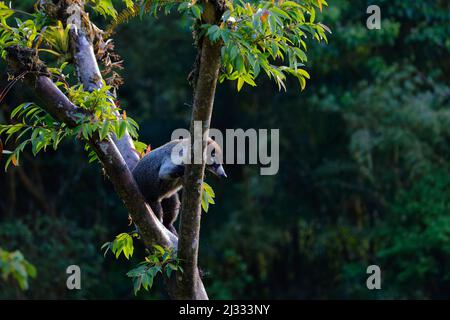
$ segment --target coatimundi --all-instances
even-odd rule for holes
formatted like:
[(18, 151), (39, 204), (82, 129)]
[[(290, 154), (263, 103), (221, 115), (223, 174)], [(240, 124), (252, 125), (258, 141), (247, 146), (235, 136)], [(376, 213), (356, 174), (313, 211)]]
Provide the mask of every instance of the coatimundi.
[[(178, 235), (173, 225), (177, 218), (180, 207), (180, 201), (177, 193), (182, 187), (182, 178), (184, 174), (184, 164), (177, 164), (172, 161), (172, 152), (175, 147), (178, 147), (173, 153), (181, 159), (185, 159), (188, 154), (189, 139), (179, 139), (171, 141), (160, 147), (150, 152), (141, 159), (133, 170), (133, 175), (141, 192), (151, 207), (153, 211), (163, 224), (167, 228), (176, 235)], [(222, 160), (222, 149), (213, 139), (209, 138), (207, 144), (207, 160), (206, 169), (211, 172), (220, 177), (227, 177), (221, 162)]]

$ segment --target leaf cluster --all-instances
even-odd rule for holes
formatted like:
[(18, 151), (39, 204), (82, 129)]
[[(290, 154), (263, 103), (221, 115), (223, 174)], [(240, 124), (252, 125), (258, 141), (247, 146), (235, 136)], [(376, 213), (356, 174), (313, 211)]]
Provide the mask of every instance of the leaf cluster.
[[(146, 256), (144, 261), (141, 262), (134, 268), (127, 273), (128, 277), (132, 278), (134, 290), (135, 295), (142, 288), (148, 291), (152, 288), (154, 280), (158, 273), (160, 273), (170, 278), (173, 272), (176, 271), (183, 272), (182, 268), (179, 264), (179, 260), (173, 248), (164, 248), (158, 245), (153, 246), (154, 251)], [(115, 255), (117, 260), (122, 252), (126, 259), (130, 259), (133, 255), (134, 251), (133, 238), (139, 238), (139, 235), (136, 231), (131, 233), (121, 233), (111, 242), (106, 242), (101, 249), (104, 250), (105, 257), (108, 251), (110, 251)]]
[(16, 122), (9, 124), (0, 124), (0, 134), (5, 134), (7, 138), (4, 142), (8, 142), (11, 138), (15, 137), (15, 143), (19, 143), (14, 151), (3, 150), (3, 154), (10, 154), (5, 165), (6, 170), (11, 163), (16, 166), (19, 165), (20, 154), (22, 153), (27, 145), (31, 145), (33, 156), (51, 146), (55, 151), (62, 139), (71, 133), (71, 130), (63, 123), (58, 122), (40, 107), (31, 102), (27, 102), (20, 105), (13, 110), (11, 114), (11, 119)]
[(104, 249), (104, 257), (110, 249), (115, 256), (117, 260), (122, 252), (126, 259), (130, 259), (134, 252), (133, 237), (139, 238), (138, 233), (134, 232), (132, 233), (122, 233), (116, 236), (116, 238), (111, 242), (107, 242), (102, 245), (101, 249)]
[(203, 182), (202, 187), (202, 198), (201, 203), (202, 209), (206, 212), (208, 212), (209, 208), (209, 204), (215, 204), (214, 197), (215, 199), (215, 193), (211, 186), (205, 182)]
[(29, 286), (28, 281), (29, 278), (35, 278), (37, 273), (36, 268), (30, 263), (26, 260), (21, 252), (17, 250), (12, 252), (7, 251), (0, 248), (0, 273), (4, 282), (11, 276), (15, 280), (16, 280), (21, 290), (27, 290)]
[(303, 68), (307, 60), (307, 46), (305, 40), (308, 36), (319, 41), (327, 41), (326, 31), (331, 32), (326, 26), (316, 20), (316, 7), (322, 8), (322, 5), (326, 5), (326, 1), (260, 1), (253, 3), (239, 1), (235, 4), (229, 3), (228, 10), (223, 14), (221, 25), (210, 25), (206, 24), (201, 27), (211, 41), (222, 41), (222, 73), (220, 77), (222, 83), (225, 79), (237, 81), (237, 90), (240, 91), (245, 83), (251, 86), (256, 86), (255, 80), (262, 71), (271, 79), (275, 81), (280, 89), (286, 90), (285, 82), (287, 74), (298, 78), (302, 91), (306, 86), (306, 79), (310, 78), (308, 72)]
[(183, 272), (183, 268), (179, 264), (179, 260), (174, 249), (170, 249), (164, 248), (158, 245), (154, 245), (154, 252), (146, 257), (145, 260), (138, 264), (134, 269), (130, 270), (127, 274), (128, 277), (132, 278), (134, 290), (135, 295), (143, 287), (146, 291), (150, 290), (158, 273), (164, 275), (168, 278), (170, 278), (173, 272)]

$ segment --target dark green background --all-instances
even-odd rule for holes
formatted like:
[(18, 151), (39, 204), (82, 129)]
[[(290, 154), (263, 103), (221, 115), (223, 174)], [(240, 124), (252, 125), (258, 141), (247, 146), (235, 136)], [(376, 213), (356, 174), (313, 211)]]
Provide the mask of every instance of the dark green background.
[[(330, 7), (324, 10), (321, 20), (333, 30), (328, 46), (310, 42), (308, 70), (312, 76), (305, 91), (301, 93), (295, 80), (289, 81), (287, 93), (277, 91), (276, 85), (262, 77), (255, 88), (245, 87), (241, 93), (236, 92), (235, 83), (227, 82), (218, 86), (212, 128), (280, 128), (280, 170), (276, 176), (260, 176), (258, 166), (227, 165), (228, 179), (219, 181), (208, 175), (207, 180), (216, 190), (216, 204), (203, 216), (200, 263), (205, 275), (204, 283), (211, 298), (333, 299), (338, 298), (450, 298), (450, 86), (450, 9), (447, 0), (413, 1), (394, 0), (362, 1), (330, 0)], [(88, 165), (82, 146), (69, 140), (58, 151), (24, 159), (22, 169), (54, 210), (45, 209), (25, 187), (16, 168), (0, 173), (0, 246), (8, 250), (19, 249), (38, 270), (38, 278), (31, 280), (29, 291), (22, 292), (10, 283), (0, 282), (0, 298), (103, 299), (134, 299), (131, 282), (124, 274), (143, 258), (140, 244), (131, 262), (101, 256), (100, 245), (127, 229), (127, 213), (98, 165)], [(191, 91), (186, 79), (195, 57), (188, 23), (174, 15), (157, 19), (147, 17), (119, 27), (115, 36), (117, 52), (123, 57), (125, 85), (119, 91), (120, 99), (128, 114), (138, 121), (142, 140), (156, 147), (168, 141), (173, 129), (189, 126)], [(1, 121), (12, 107), (33, 98), (20, 83), (2, 104)], [(82, 267), (82, 291), (67, 291), (65, 268), (72, 263)], [(366, 287), (366, 267), (371, 264), (380, 265), (382, 272), (382, 290), (369, 291)], [(368, 30), (365, 26), (369, 4), (381, 5), (382, 30)], [(142, 292), (136, 297), (146, 299), (165, 298), (161, 282), (150, 293)], [(20, 1), (24, 8), (33, 1)]]

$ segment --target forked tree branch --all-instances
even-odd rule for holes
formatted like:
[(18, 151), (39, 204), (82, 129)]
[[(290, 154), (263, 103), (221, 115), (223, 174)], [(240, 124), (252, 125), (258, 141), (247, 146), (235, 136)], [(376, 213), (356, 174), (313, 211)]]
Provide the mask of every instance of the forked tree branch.
[[(106, 174), (113, 185), (116, 192), (124, 204), (133, 221), (137, 226), (145, 246), (149, 248), (156, 244), (169, 248), (178, 248), (178, 238), (167, 230), (154, 214), (141, 193), (128, 166), (111, 138), (101, 141), (97, 133), (87, 142), (95, 152), (102, 164)], [(75, 106), (53, 82), (49, 77), (43, 64), (39, 61), (36, 50), (16, 46), (6, 48), (8, 64), (18, 74), (25, 74), (24, 79), (42, 101), (44, 109), (57, 120), (66, 124), (70, 127), (77, 126), (78, 115), (90, 116), (87, 110)], [(192, 284), (195, 290), (190, 290), (192, 296), (187, 296), (185, 291), (178, 284), (176, 279), (166, 281), (169, 295), (174, 299), (206, 299), (207, 295), (201, 280), (198, 276)]]
[[(112, 183), (117, 193), (124, 203), (134, 222), (138, 227), (146, 246), (150, 248), (152, 245), (157, 244), (168, 247), (177, 247), (177, 239), (172, 233), (168, 231), (156, 217), (142, 195), (127, 165), (123, 159), (115, 144), (109, 139), (101, 141), (96, 134), (89, 141), (90, 147), (95, 151), (103, 166), (107, 175)], [(43, 101), (43, 108), (58, 121), (63, 122), (70, 127), (75, 127), (77, 124), (77, 116), (84, 115), (88, 116), (88, 111), (74, 105), (52, 81), (46, 74), (43, 64), (38, 60), (36, 50), (15, 46), (6, 48), (8, 55), (8, 63), (11, 68), (21, 73), (33, 66), (40, 66), (32, 70), (28, 70), (25, 79), (29, 86), (34, 89), (35, 93)]]
[[(205, 164), (187, 166), (185, 175), (179, 245), (176, 237), (164, 227), (154, 214), (142, 195), (131, 173), (138, 160), (130, 136), (122, 143), (111, 138), (101, 141), (96, 133), (88, 142), (102, 163), (106, 173), (133, 220), (138, 227), (145, 245), (150, 248), (154, 244), (178, 248), (180, 261), (184, 267), (184, 272), (179, 278), (166, 281), (170, 297), (177, 299), (208, 299), (206, 291), (200, 278), (197, 265), (201, 209), (201, 195)], [(57, 88), (45, 72), (46, 68), (42, 67), (35, 51), (18, 47), (11, 47), (7, 49), (9, 62), (17, 71), (27, 72), (25, 79), (43, 101), (45, 109), (56, 119), (72, 127), (77, 125), (76, 115), (89, 113), (84, 109), (78, 108)], [(79, 78), (87, 90), (93, 90), (102, 86), (101, 76), (92, 46), (85, 29), (86, 18), (83, 8), (84, 0), (71, 0), (49, 1), (42, 0), (41, 4), (46, 6), (47, 13), (61, 15), (62, 9), (66, 24), (72, 24), (71, 39), (74, 60), (78, 71)], [(206, 37), (199, 47), (201, 51), (198, 77), (195, 85), (194, 104), (191, 122), (191, 133), (193, 138), (194, 121), (201, 121), (203, 126), (203, 135), (208, 135), (220, 63), (220, 43), (211, 43)], [(221, 15), (217, 13), (223, 10), (223, 0), (205, 1), (205, 8), (202, 19), (207, 23), (217, 23)], [(202, 155), (206, 153), (206, 139), (202, 140)], [(27, 53), (34, 63), (25, 62)], [(40, 66), (30, 71), (30, 65)], [(55, 11), (55, 2), (59, 5)], [(194, 138), (192, 143), (196, 143)]]
[[(74, 2), (66, 0), (59, 0), (61, 16), (62, 15), (66, 24), (71, 26), (70, 32), (72, 53), (79, 78), (85, 89), (89, 91), (101, 88), (103, 84), (101, 75), (95, 55), (91, 40), (93, 36), (101, 36), (100, 34), (91, 34), (97, 32), (91, 23), (84, 9), (84, 0), (79, 0)], [(130, 170), (134, 168), (139, 160), (139, 158), (134, 150), (133, 142), (128, 132), (119, 140), (113, 136), (113, 140), (121, 153)], [(185, 297), (190, 299), (208, 299), (206, 291), (200, 277), (197, 277), (189, 284), (193, 290)], [(170, 295), (174, 298), (185, 298), (183, 294), (179, 295), (181, 287), (174, 281), (166, 281), (168, 286)], [(198, 270), (195, 265), (195, 272), (198, 276)], [(197, 252), (189, 252), (189, 254), (197, 254)], [(198, 260), (196, 255), (193, 259)], [(90, 32), (90, 37), (87, 36)]]
[[(70, 25), (70, 45), (73, 58), (79, 80), (85, 90), (90, 92), (94, 90), (99, 89), (103, 86), (103, 80), (95, 54), (92, 42), (92, 37), (101, 37), (100, 30), (93, 25), (84, 9), (85, 0), (63, 0), (55, 1), (51, 4), (45, 0), (41, 0), (41, 5), (47, 14), (63, 21), (65, 25)], [(133, 170), (139, 160), (139, 156), (134, 147), (133, 141), (127, 130), (122, 138), (118, 139), (112, 134), (112, 138), (118, 149), (131, 171)], [(116, 111), (116, 117), (120, 118), (120, 114)]]

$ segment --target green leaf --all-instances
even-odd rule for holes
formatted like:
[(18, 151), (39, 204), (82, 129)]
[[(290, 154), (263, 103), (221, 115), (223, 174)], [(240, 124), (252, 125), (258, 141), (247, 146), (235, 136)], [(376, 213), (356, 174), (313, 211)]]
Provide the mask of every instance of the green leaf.
[(27, 110), (30, 106), (34, 105), (34, 103), (32, 102), (26, 102), (28, 103), (23, 103), (21, 104), (17, 107), (11, 112), (11, 118), (15, 118), (16, 115), (21, 111), (23, 112)]
[(191, 7), (191, 11), (194, 16), (198, 19), (201, 19), (202, 11), (201, 7), (197, 5), (192, 5)]
[[(224, 79), (237, 80), (237, 90), (240, 91), (245, 83), (255, 86), (255, 79), (259, 76), (261, 69), (272, 79), (276, 82), (280, 90), (286, 90), (285, 83), (287, 73), (299, 77), (300, 75), (295, 73), (299, 65), (297, 61), (307, 62), (305, 38), (315, 39), (319, 41), (327, 41), (325, 34), (328, 30), (320, 22), (316, 22), (316, 8), (322, 9), (322, 5), (327, 5), (325, 0), (309, 0), (305, 1), (273, 1), (235, 2), (228, 9), (223, 18), (223, 22), (226, 27), (222, 29), (210, 26), (208, 32), (211, 39), (215, 39), (214, 35), (216, 31), (222, 34), (226, 33), (228, 37), (222, 37), (224, 44), (221, 54), (224, 72), (219, 77), (221, 83)], [(303, 74), (300, 87), (304, 88), (309, 75)], [(310, 15), (309, 19), (305, 20), (306, 13)]]
[(166, 275), (169, 279), (170, 278), (172, 273), (173, 269), (166, 267), (165, 272), (166, 270)]
[(133, 282), (133, 286), (134, 294), (137, 295), (137, 292), (140, 290), (142, 282), (142, 276), (137, 276), (139, 277), (134, 278)]
[(208, 183), (204, 182), (203, 183), (203, 188), (206, 192), (208, 194), (212, 197), (215, 197), (215, 193), (213, 189)]
[(275, 6), (269, 10), (277, 14), (278, 15), (283, 17), (287, 19), (291, 19), (291, 18), (288, 13), (276, 6)]
[(242, 77), (239, 77), (237, 83), (237, 90), (239, 93), (242, 88), (245, 81), (244, 80)]
[(202, 196), (201, 204), (202, 208), (203, 209), (205, 213), (207, 213), (209, 209), (209, 203), (206, 193), (203, 193)]
[(37, 274), (37, 269), (31, 264), (26, 261), (24, 261), (24, 265), (27, 273), (31, 278), (35, 278)]
[(153, 245), (154, 248), (159, 251), (159, 252), (162, 256), (165, 252), (164, 248), (159, 245)]
[(103, 140), (107, 137), (109, 132), (110, 122), (106, 120), (107, 121), (104, 121), (100, 134), (100, 139)]
[(119, 125), (119, 129), (117, 133), (117, 138), (120, 139), (124, 136), (125, 132), (126, 132), (127, 124), (125, 120), (121, 120)]
[(310, 79), (310, 76), (308, 72), (302, 69), (297, 69), (297, 73), (304, 77), (308, 79)]
[(127, 8), (133, 8), (134, 5), (133, 0), (123, 0), (123, 1), (126, 5)]
[(110, 16), (114, 18), (116, 18), (117, 14), (117, 12), (114, 7), (111, 0), (98, 0), (92, 1), (92, 0), (89, 2), (94, 2), (95, 4), (93, 7), (94, 10), (100, 14), (106, 17), (106, 16)]
[(111, 242), (107, 242), (103, 244), (101, 248), (102, 251), (105, 247), (106, 248), (104, 252), (104, 256), (105, 258), (107, 253), (111, 248)]
[(201, 200), (202, 210), (203, 208), (204, 212), (208, 212), (209, 208), (209, 204), (215, 204), (214, 198), (215, 196), (215, 194), (211, 186), (205, 182), (203, 182), (202, 189), (202, 202)]

